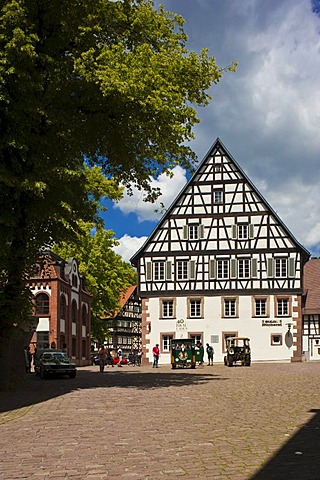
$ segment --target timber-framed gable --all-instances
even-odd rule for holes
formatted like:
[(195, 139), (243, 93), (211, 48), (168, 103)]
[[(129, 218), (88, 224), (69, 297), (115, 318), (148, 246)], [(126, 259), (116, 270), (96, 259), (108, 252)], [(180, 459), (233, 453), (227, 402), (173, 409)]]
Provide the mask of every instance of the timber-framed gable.
[[(221, 142), (217, 139), (189, 181), (169, 208), (143, 246), (131, 259), (138, 271), (140, 297), (154, 300), (175, 296), (177, 300), (175, 308), (177, 315), (187, 319), (187, 308), (185, 298), (195, 296), (203, 297), (204, 322), (210, 315), (210, 320), (201, 338), (221, 337), (223, 312), (218, 307), (225, 296), (236, 296), (240, 320), (247, 314), (246, 327), (240, 328), (240, 321), (234, 329), (244, 335), (250, 336), (249, 319), (257, 318), (250, 307), (252, 298), (261, 295), (271, 298), (269, 310), (270, 318), (279, 329), (279, 312), (285, 312), (281, 324), (283, 328), (283, 352), (285, 347), (286, 323), (297, 324), (295, 318), (302, 315), (295, 310), (303, 291), (303, 268), (310, 254), (296, 239)], [(284, 307), (277, 299), (279, 295), (285, 296), (287, 302)], [(288, 314), (287, 303), (295, 307)], [(152, 314), (154, 331), (157, 316)], [(200, 329), (190, 325), (193, 331)], [(167, 329), (174, 330), (171, 323)], [(273, 338), (271, 331), (268, 339)], [(160, 340), (155, 336), (155, 343)]]

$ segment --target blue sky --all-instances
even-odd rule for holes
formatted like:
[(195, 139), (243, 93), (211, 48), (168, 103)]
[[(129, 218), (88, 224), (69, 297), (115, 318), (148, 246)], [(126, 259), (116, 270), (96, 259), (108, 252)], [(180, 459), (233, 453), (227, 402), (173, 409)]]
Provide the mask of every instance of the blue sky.
[[(239, 64), (236, 74), (227, 73), (218, 85), (213, 86), (211, 90), (212, 100), (208, 106), (197, 111), (201, 122), (195, 129), (196, 138), (191, 144), (200, 162), (217, 137), (219, 138), (298, 240), (314, 255), (320, 255), (320, 59), (320, 0), (162, 0), (165, 8), (180, 14), (186, 19), (185, 30), (189, 38), (187, 46), (189, 50), (198, 52), (205, 46), (220, 66), (227, 66), (235, 59)], [(155, 227), (161, 215), (159, 207), (143, 202), (141, 192), (135, 192), (132, 197), (125, 196), (118, 204), (108, 203), (109, 209), (105, 217), (105, 227), (113, 230), (120, 243), (116, 250), (127, 262)], [(173, 178), (161, 177), (154, 183), (163, 191), (161, 201), (168, 208), (187, 181), (187, 173), (180, 167), (176, 167)]]

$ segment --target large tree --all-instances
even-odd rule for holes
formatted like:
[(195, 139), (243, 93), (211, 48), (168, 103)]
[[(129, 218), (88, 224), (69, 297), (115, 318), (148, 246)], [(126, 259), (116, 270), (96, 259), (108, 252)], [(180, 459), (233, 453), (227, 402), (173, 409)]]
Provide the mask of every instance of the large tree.
[(198, 122), (195, 106), (208, 104), (207, 89), (221, 78), (222, 70), (204, 49), (198, 54), (187, 51), (182, 17), (156, 8), (151, 0), (67, 0), (2, 0), (0, 8), (0, 292), (0, 371), (2, 358), (1, 345), (8, 345), (7, 339), (25, 317), (24, 277), (42, 246), (48, 247), (54, 240), (70, 238), (78, 231), (79, 219), (92, 222), (97, 212), (89, 194), (83, 159), (90, 165), (100, 165), (106, 175), (129, 188), (134, 183), (150, 192), (149, 179), (178, 163), (189, 169), (196, 157), (185, 142), (193, 138), (192, 127)]
[(92, 326), (91, 335), (93, 339), (103, 340), (107, 332), (103, 318), (112, 317), (116, 310), (120, 309), (120, 296), (125, 293), (128, 287), (136, 283), (136, 272), (130, 264), (123, 261), (120, 255), (116, 254), (113, 249), (117, 242), (112, 231), (106, 230), (101, 226), (96, 227), (93, 225), (88, 224), (83, 226), (82, 232), (74, 242), (61, 242), (53, 246), (53, 251), (63, 258), (68, 259), (72, 257), (76, 258), (79, 263), (79, 270), (86, 280), (86, 287), (92, 295)]

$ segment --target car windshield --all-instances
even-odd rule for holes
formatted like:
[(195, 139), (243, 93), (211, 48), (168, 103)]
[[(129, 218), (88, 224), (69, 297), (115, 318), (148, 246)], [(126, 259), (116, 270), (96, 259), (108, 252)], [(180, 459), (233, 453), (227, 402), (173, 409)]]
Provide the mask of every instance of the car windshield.
[(53, 360), (68, 361), (68, 358), (66, 354), (62, 352), (53, 352), (51, 353), (44, 353), (42, 358), (45, 360)]

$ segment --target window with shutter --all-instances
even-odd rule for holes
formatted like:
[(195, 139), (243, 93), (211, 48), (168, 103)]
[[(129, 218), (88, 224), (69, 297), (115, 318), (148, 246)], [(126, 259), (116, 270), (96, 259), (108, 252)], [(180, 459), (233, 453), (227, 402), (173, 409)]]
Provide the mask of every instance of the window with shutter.
[(296, 274), (295, 267), (295, 259), (293, 258), (289, 258), (288, 269), (288, 275), (290, 278), (294, 278)]
[(216, 277), (216, 261), (214, 259), (210, 259), (212, 260), (209, 260), (209, 279), (215, 279)]
[(231, 259), (230, 262), (230, 277), (233, 279), (237, 277), (237, 260), (235, 259)]
[(193, 261), (189, 261), (189, 278), (191, 279), (195, 279), (195, 261), (191, 260)]
[(257, 260), (258, 259), (254, 258), (252, 259), (251, 260), (251, 277), (253, 278), (257, 278)]
[(152, 281), (152, 263), (150, 262), (146, 262), (146, 281)]
[(171, 261), (167, 261), (166, 264), (166, 280), (169, 280), (169, 282), (172, 278), (172, 263)]
[(272, 278), (273, 276), (274, 278), (274, 259), (272, 258), (268, 258), (267, 261), (267, 276)]

